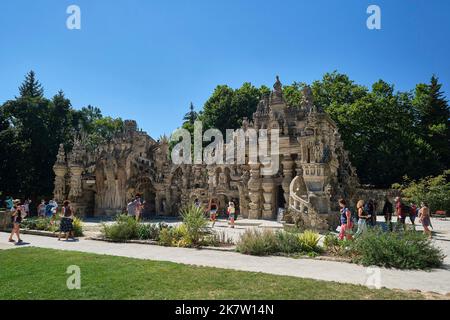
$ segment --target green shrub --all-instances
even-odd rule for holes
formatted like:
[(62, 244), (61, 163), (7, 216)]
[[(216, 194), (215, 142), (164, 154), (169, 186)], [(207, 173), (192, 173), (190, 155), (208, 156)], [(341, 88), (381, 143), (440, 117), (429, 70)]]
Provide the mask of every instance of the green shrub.
[(396, 184), (392, 187), (400, 190), (404, 196), (405, 200), (407, 200), (419, 204), (423, 201), (427, 202), (432, 212), (439, 210), (450, 212), (450, 170), (446, 170), (441, 175), (434, 177), (427, 177), (417, 181), (411, 180), (406, 177), (403, 185)]
[(51, 218), (38, 218), (35, 222), (35, 230), (43, 231), (47, 231), (49, 228), (51, 224)]
[(192, 204), (181, 210), (181, 216), (183, 220), (183, 224), (185, 228), (185, 234), (183, 235), (185, 242), (196, 246), (200, 244), (203, 236), (209, 232), (206, 229), (209, 221), (205, 218), (204, 213), (202, 208), (197, 207), (193, 204)]
[(82, 237), (83, 235), (83, 221), (79, 218), (74, 218), (73, 223), (74, 233), (75, 237)]
[(224, 244), (229, 245), (233, 244), (233, 240), (226, 235), (228, 234), (224, 231), (215, 231), (207, 234), (203, 236), (201, 243), (202, 246), (205, 246), (218, 247)]
[(105, 238), (109, 240), (116, 241), (124, 241), (138, 238), (138, 223), (134, 217), (123, 215), (118, 215), (115, 223), (111, 225), (103, 224), (102, 227), (102, 233)]
[(421, 233), (413, 231), (408, 231), (400, 233), (390, 232), (383, 232), (377, 228), (372, 230), (368, 230), (365, 234), (352, 243), (352, 247), (356, 254), (353, 261), (368, 266), (373, 265), (390, 268), (407, 269), (427, 269), (441, 266), (445, 257), (440, 249), (436, 248), (431, 241), (426, 236)]
[(318, 245), (320, 239), (320, 235), (318, 233), (308, 230), (306, 230), (306, 231), (299, 235), (299, 238), (302, 250), (305, 252), (320, 252), (321, 250), (319, 246)]
[(299, 234), (296, 233), (284, 232), (279, 231), (275, 233), (276, 237), (277, 247), (276, 251), (279, 252), (283, 253), (290, 254), (301, 252), (303, 251), (303, 247), (299, 237)]
[(262, 256), (263, 255), (278, 254), (294, 254), (298, 253), (311, 255), (315, 255), (321, 252), (321, 249), (318, 245), (320, 235), (309, 230), (302, 234), (279, 231), (274, 232), (269, 230), (265, 230), (261, 232), (257, 230), (247, 230), (241, 237), (237, 245), (237, 251), (246, 254)]
[(159, 243), (164, 246), (173, 246), (177, 240), (176, 237), (176, 233), (172, 227), (168, 227), (160, 230), (159, 237)]
[(36, 227), (37, 218), (27, 218), (23, 220), (21, 226), (23, 229), (32, 230), (37, 230)]
[(140, 223), (137, 226), (137, 235), (140, 240), (158, 240), (160, 230), (159, 225)]
[(277, 239), (275, 233), (269, 230), (265, 230), (261, 232), (257, 230), (252, 229), (248, 229), (241, 235), (240, 239), (237, 244), (236, 250), (241, 253), (260, 256), (269, 255), (277, 252)]
[(355, 251), (354, 244), (353, 240), (349, 240), (345, 239), (340, 241), (335, 234), (330, 233), (325, 236), (323, 244), (323, 249), (328, 253), (332, 255), (350, 258), (355, 256)]

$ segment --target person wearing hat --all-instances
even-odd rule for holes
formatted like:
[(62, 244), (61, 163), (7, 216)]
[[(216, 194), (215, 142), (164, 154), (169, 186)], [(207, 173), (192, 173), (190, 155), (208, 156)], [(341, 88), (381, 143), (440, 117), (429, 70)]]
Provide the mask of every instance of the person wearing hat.
[(16, 234), (18, 240), (17, 243), (20, 244), (23, 242), (20, 237), (20, 225), (22, 221), (25, 216), (25, 212), (24, 211), (23, 206), (20, 205), (20, 200), (14, 200), (13, 203), (13, 207), (11, 210), (11, 222), (13, 226), (9, 239), (9, 242), (15, 242), (13, 239), (14, 234)]

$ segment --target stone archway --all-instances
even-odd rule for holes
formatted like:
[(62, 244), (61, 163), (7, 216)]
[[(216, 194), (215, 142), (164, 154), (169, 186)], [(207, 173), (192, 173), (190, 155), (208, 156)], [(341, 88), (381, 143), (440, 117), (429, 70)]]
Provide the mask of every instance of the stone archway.
[(157, 210), (155, 201), (156, 197), (156, 191), (153, 185), (152, 180), (148, 177), (140, 177), (137, 182), (137, 185), (135, 191), (141, 195), (144, 207), (142, 213), (143, 217), (146, 218), (156, 215)]

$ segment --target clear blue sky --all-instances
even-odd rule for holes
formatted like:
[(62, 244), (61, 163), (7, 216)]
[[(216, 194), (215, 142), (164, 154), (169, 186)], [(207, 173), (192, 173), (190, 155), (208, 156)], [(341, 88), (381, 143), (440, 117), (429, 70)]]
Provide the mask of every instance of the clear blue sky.
[[(439, 76), (447, 95), (450, 91), (450, 0), (371, 0), (307, 0), (264, 1), (260, 0), (74, 0), (1, 0), (0, 8), (0, 103), (14, 97), (26, 72), (33, 68), (44, 85), (48, 98), (62, 88), (77, 109), (89, 104), (100, 107), (105, 115), (138, 120), (139, 126), (156, 138), (163, 133), (171, 133), (179, 124), (191, 101), (199, 109), (218, 83), (237, 87), (247, 80), (258, 86), (263, 84), (271, 86), (277, 73), (285, 84), (295, 81), (311, 82), (334, 70), (346, 73), (356, 82), (369, 86), (380, 78), (395, 84), (397, 90), (411, 90), (417, 82), (428, 82), (433, 72)], [(376, 31), (366, 29), (366, 9), (371, 4), (380, 5), (382, 12), (382, 30)], [(82, 13), (82, 30), (68, 30), (66, 26), (66, 8), (71, 4), (79, 5)]]

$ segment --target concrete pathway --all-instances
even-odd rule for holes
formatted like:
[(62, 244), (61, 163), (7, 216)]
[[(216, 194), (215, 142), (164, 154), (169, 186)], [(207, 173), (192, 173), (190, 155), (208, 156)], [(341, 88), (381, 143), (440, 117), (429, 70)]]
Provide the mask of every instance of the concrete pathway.
[[(101, 254), (161, 261), (167, 261), (191, 265), (205, 266), (289, 276), (364, 285), (370, 285), (372, 280), (379, 274), (380, 283), (381, 287), (409, 290), (420, 290), (426, 292), (436, 292), (442, 294), (450, 294), (450, 261), (448, 257), (445, 260), (445, 268), (427, 272), (423, 271), (405, 271), (385, 269), (378, 269), (379, 271), (348, 263), (303, 259), (297, 259), (281, 257), (256, 257), (243, 255), (233, 252), (225, 252), (179, 248), (170, 248), (157, 246), (134, 244), (122, 244), (102, 242), (82, 239), (78, 242), (59, 242), (54, 238), (26, 235), (22, 235), (27, 246)], [(450, 221), (432, 221), (438, 233), (437, 243), (448, 256), (450, 251)], [(18, 247), (7, 243), (8, 233), (0, 233), (0, 249)]]

